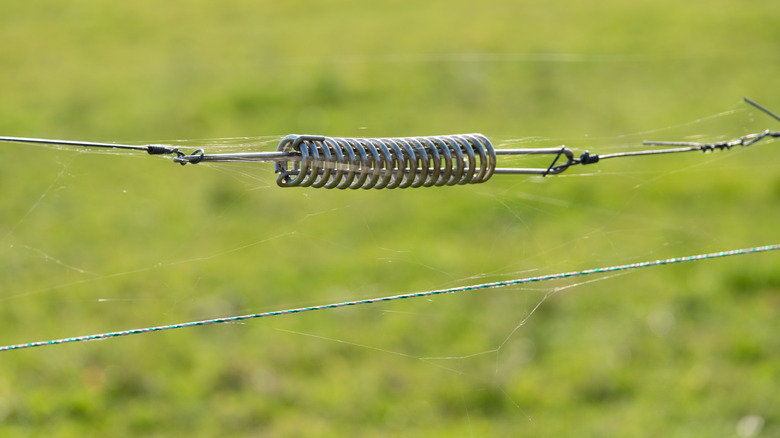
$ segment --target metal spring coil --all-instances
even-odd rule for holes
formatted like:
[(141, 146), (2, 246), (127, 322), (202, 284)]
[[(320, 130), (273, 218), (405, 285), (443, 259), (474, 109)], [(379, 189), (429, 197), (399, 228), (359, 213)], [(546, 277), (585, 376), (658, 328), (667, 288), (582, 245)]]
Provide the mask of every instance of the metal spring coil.
[(489, 140), (481, 134), (473, 134), (394, 138), (338, 138), (295, 134), (284, 137), (277, 148), (278, 152), (301, 154), (293, 160), (283, 160), (275, 162), (275, 170), (278, 174), (277, 184), (282, 187), (301, 187), (351, 189), (426, 187), (435, 186), (471, 184), (486, 182), (493, 174), (496, 167), (496, 152)]

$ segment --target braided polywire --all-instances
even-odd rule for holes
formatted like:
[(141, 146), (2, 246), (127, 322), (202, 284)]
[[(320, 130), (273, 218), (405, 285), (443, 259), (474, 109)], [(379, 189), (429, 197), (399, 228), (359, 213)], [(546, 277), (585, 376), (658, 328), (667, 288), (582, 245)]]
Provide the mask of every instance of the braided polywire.
[(584, 276), (595, 274), (631, 270), (648, 267), (683, 263), (732, 256), (780, 250), (780, 244), (755, 247), (650, 261), (547, 275), (443, 289), (351, 301), (260, 313), (187, 322), (176, 324), (142, 328), (51, 340), (12, 345), (0, 346), (0, 351), (5, 351), (102, 339), (201, 326), (233, 322), (321, 310), (423, 297), (504, 287), (529, 283)]
[(494, 173), (496, 166), (496, 155), (494, 147), (486, 137), (480, 134), (465, 134), (418, 137), (386, 138), (342, 138), (306, 135), (287, 135), (277, 147), (277, 152), (298, 152), (301, 158), (293, 160), (276, 162), (275, 169), (278, 174), (277, 184), (283, 187), (300, 187), (352, 189), (424, 187), (481, 183), (487, 181)]

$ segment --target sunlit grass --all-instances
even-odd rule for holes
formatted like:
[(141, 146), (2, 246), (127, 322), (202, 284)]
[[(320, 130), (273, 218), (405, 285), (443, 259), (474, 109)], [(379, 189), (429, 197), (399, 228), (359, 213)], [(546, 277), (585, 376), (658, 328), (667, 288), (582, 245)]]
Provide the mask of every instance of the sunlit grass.
[[(145, 141), (307, 133), (340, 136), (394, 136), (481, 132), (512, 147), (568, 147), (600, 153), (639, 147), (641, 140), (724, 139), (777, 127), (774, 121), (739, 102), (745, 94), (779, 112), (777, 26), (766, 17), (779, 15), (777, 2), (658, 3), (490, 2), (478, 5), (437, 1), (411, 5), (388, 2), (142, 2), (121, 4), (41, 2), (0, 4), (1, 134), (101, 141)], [(777, 255), (765, 254), (636, 272), (587, 283), (573, 281), (404, 302), (0, 354), (0, 436), (154, 435), (389, 436), (629, 436), (633, 435), (732, 436), (741, 417), (756, 415), (764, 420), (762, 434), (770, 437), (779, 430), (773, 379), (777, 374)], [(141, 154), (99, 154), (4, 143), (0, 169), (0, 340), (2, 345), (373, 297), (774, 243), (779, 193), (776, 142), (717, 154), (606, 161), (549, 178), (497, 176), (483, 185), (395, 191), (335, 191), (277, 188), (270, 164), (176, 165)]]

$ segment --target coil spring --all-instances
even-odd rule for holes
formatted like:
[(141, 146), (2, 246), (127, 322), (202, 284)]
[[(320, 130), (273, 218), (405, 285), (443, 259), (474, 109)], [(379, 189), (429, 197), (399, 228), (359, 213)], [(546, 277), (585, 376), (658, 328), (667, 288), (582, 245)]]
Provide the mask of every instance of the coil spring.
[(486, 181), (492, 176), (496, 166), (496, 155), (494, 147), (486, 137), (480, 134), (466, 134), (418, 137), (390, 138), (336, 138), (307, 135), (289, 135), (284, 137), (277, 148), (279, 152), (296, 152), (301, 155), (294, 160), (284, 160), (275, 162), (275, 170), (278, 174), (277, 184), (282, 187), (302, 187), (352, 189), (424, 187), (481, 183)]

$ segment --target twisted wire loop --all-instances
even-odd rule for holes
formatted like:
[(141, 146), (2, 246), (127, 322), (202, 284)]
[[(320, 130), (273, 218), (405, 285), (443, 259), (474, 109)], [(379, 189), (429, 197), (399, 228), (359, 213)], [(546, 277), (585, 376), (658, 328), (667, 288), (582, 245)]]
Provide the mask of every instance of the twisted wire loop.
[(780, 138), (780, 131), (772, 131), (768, 129), (762, 132), (750, 134), (731, 140), (712, 143), (685, 142), (663, 141), (646, 141), (642, 144), (649, 145), (676, 146), (686, 146), (694, 150), (700, 150), (704, 152), (709, 152), (717, 150), (730, 150), (734, 147), (739, 146), (749, 146), (765, 138)]
[(334, 189), (409, 188), (483, 183), (492, 176), (496, 168), (496, 152), (490, 141), (482, 134), (471, 134), (392, 138), (337, 138), (321, 136), (292, 134), (282, 138), (276, 152), (296, 154), (294, 159), (276, 161), (277, 184), (282, 187), (308, 187)]

